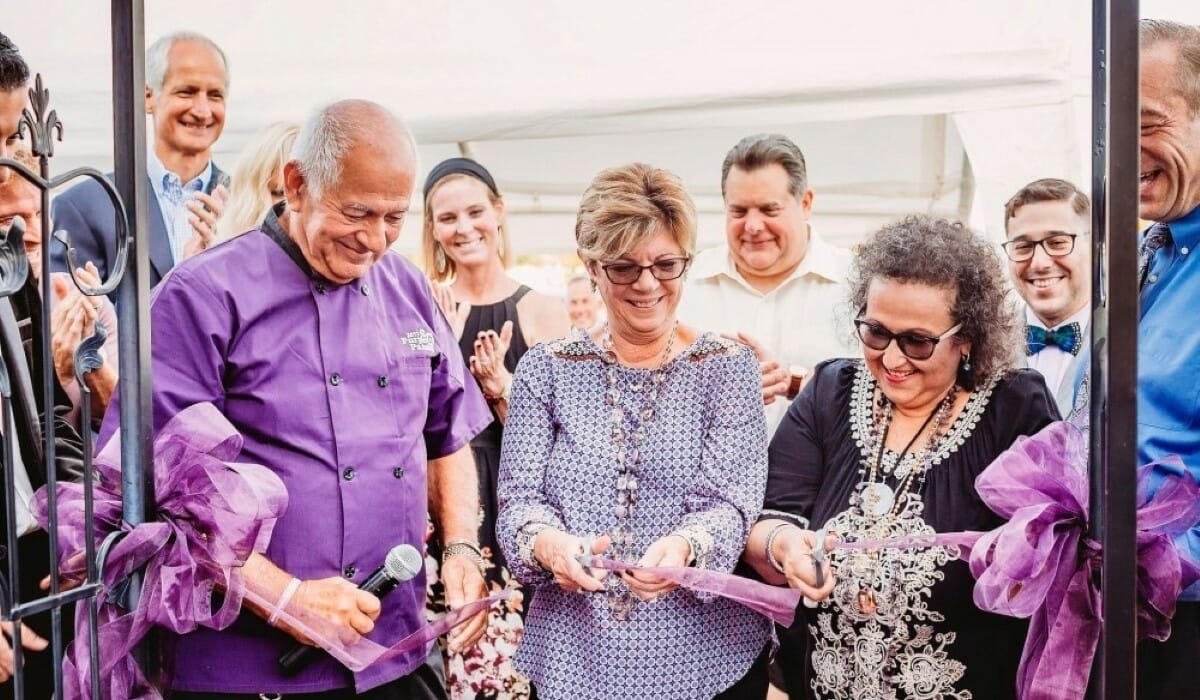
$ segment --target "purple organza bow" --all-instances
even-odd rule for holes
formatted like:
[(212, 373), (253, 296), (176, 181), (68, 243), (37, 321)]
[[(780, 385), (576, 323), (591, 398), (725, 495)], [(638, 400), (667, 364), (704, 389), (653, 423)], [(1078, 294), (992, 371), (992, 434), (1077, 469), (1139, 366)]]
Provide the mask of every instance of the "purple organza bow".
[[(130, 529), (122, 522), (119, 442), (115, 437), (95, 459), (96, 478), (94, 494), (95, 538), (97, 544), (112, 532), (125, 531), (103, 562), (102, 591), (98, 597), (101, 698), (155, 700), (161, 697), (132, 658), (131, 650), (155, 624), (182, 635), (201, 626), (222, 630), (236, 620), (241, 604), (240, 567), (253, 551), (265, 551), (275, 523), (287, 507), (287, 491), (278, 476), (263, 466), (233, 462), (242, 448), (242, 438), (212, 404), (204, 403), (184, 409), (159, 432), (154, 444), (154, 480), (158, 503), (151, 521)], [(86, 570), (83, 486), (76, 483), (59, 483), (57, 491), (61, 572), (64, 578), (83, 579)], [(64, 664), (64, 687), (67, 698), (91, 696), (86, 616), (78, 614), (75, 640)], [(135, 610), (124, 610), (109, 596), (135, 569), (146, 566), (140, 599)], [(47, 528), (45, 489), (35, 495), (34, 510), (39, 523)], [(213, 589), (226, 590), (220, 607), (213, 609)]]
[[(1018, 693), (1024, 699), (1066, 700), (1083, 697), (1100, 632), (1099, 592), (1093, 575), (1100, 562), (1100, 545), (1086, 538), (1088, 507), (1087, 447), (1081, 430), (1067, 422), (1055, 422), (1032, 437), (1021, 437), (976, 479), (977, 492), (992, 510), (1009, 521), (1005, 525), (981, 535), (970, 551), (970, 569), (977, 580), (973, 600), (983, 610), (1031, 620), (1018, 674)], [(1141, 467), (1139, 474), (1137, 547), (1139, 636), (1162, 640), (1168, 637), (1176, 600), (1183, 589), (1200, 578), (1200, 568), (1181, 556), (1171, 540), (1200, 521), (1200, 486), (1176, 458)], [(1149, 496), (1150, 472), (1154, 466), (1170, 468), (1156, 491)]]

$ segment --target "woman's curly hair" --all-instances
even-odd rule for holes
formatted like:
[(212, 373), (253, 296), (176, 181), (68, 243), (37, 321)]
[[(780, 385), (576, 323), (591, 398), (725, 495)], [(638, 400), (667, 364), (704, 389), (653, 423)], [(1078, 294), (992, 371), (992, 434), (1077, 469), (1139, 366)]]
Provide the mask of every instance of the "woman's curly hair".
[(873, 279), (881, 278), (906, 283), (918, 283), (954, 291), (953, 318), (963, 326), (954, 337), (958, 342), (971, 341), (970, 372), (959, 369), (957, 382), (969, 391), (985, 383), (995, 372), (1012, 368), (1019, 341), (1017, 312), (1009, 297), (1004, 267), (994, 246), (959, 222), (915, 214), (885, 226), (867, 239), (858, 250), (850, 272), (850, 304), (853, 312), (860, 313), (865, 309), (868, 290)]

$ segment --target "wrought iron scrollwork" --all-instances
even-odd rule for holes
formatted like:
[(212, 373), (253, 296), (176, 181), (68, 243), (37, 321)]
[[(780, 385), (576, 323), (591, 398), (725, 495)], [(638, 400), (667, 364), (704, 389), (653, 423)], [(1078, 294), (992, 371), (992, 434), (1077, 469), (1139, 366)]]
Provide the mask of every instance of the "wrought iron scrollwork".
[[(78, 168), (48, 180), (16, 160), (0, 158), (0, 167), (8, 167), (46, 193), (76, 179), (91, 178), (99, 184), (112, 202), (116, 216), (116, 256), (107, 278), (98, 285), (89, 285), (76, 277), (76, 270), (79, 266), (75, 251), (70, 245), (68, 232), (60, 230), (53, 233), (53, 238), (66, 245), (71, 279), (78, 289), (87, 296), (100, 296), (112, 293), (124, 275), (127, 264), (130, 235), (126, 208), (113, 183), (99, 170), (88, 167)], [(53, 154), (53, 138), (62, 139), (63, 126), (55, 110), (49, 108), (49, 90), (43, 86), (42, 76), (37, 74), (34, 87), (29, 89), (30, 106), (23, 111), (18, 130), (19, 135), (29, 134), (32, 153), (39, 159), (42, 172), (48, 172), (48, 160)], [(48, 252), (47, 232), (51, 231), (48, 210), (43, 206), (43, 251)], [(9, 278), (0, 283), (6, 288), (12, 283)], [(17, 288), (25, 281), (23, 276), (16, 284)]]
[(28, 258), (25, 252), (23, 240), (26, 229), (26, 223), (22, 217), (16, 216), (7, 230), (0, 230), (0, 297), (8, 297), (20, 290), (25, 283), (29, 270)]
[(60, 142), (63, 135), (63, 125), (57, 116), (56, 110), (49, 109), (49, 90), (43, 86), (43, 81), (40, 73), (36, 75), (34, 87), (29, 89), (30, 107), (23, 110), (23, 116), (18, 128), (18, 134), (23, 137), (28, 128), (32, 153), (39, 158), (48, 158), (53, 156), (54, 148), (54, 134)]
[(108, 332), (103, 322), (97, 320), (94, 324), (94, 333), (81, 341), (74, 352), (74, 368), (76, 379), (80, 386), (84, 386), (84, 375), (101, 367), (104, 363), (104, 359), (101, 353), (104, 344), (108, 337)]

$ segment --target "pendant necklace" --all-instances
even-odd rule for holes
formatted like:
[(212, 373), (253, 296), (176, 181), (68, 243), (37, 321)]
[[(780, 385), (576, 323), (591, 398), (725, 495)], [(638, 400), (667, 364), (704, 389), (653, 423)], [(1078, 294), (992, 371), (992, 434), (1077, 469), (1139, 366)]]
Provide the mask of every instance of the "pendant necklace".
[[(909, 469), (900, 480), (895, 490), (888, 486), (880, 476), (887, 437), (892, 423), (894, 408), (890, 401), (886, 402), (880, 434), (868, 480), (860, 490), (861, 509), (868, 522), (868, 534), (873, 539), (884, 539), (889, 536), (901, 509), (902, 501), (907, 499), (911, 485), (918, 471), (924, 476), (953, 407), (958, 389), (953, 385), (937, 409), (929, 414), (921, 425), (897, 456), (895, 462), (897, 469), (922, 434), (934, 423), (934, 428), (925, 445), (925, 469)], [(871, 616), (879, 608), (874, 592), (867, 582), (860, 580), (856, 600), (860, 613)], [(877, 560), (878, 552), (873, 552), (871, 558)], [(876, 566), (872, 566), (872, 579)]]

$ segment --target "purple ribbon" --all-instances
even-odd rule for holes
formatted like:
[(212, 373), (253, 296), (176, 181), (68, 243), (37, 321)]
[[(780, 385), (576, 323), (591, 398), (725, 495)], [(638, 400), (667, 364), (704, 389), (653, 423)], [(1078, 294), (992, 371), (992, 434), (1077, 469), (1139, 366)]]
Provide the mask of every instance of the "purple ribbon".
[[(1084, 697), (1101, 629), (1099, 590), (1095, 582), (1102, 553), (1099, 544), (1087, 538), (1089, 494), (1087, 444), (1083, 433), (1073, 424), (1057, 421), (1031, 437), (1021, 437), (976, 479), (976, 490), (985, 503), (1008, 522), (987, 533), (949, 533), (837, 544), (845, 548), (957, 546), (975, 576), (974, 603), (983, 610), (1031, 621), (1017, 677), (1019, 697), (1028, 700), (1076, 700)], [(1138, 637), (1166, 640), (1179, 594), (1200, 577), (1200, 569), (1173, 544), (1174, 538), (1200, 523), (1200, 486), (1178, 458), (1172, 457), (1140, 467), (1138, 477), (1137, 533)], [(1151, 474), (1164, 474), (1156, 490), (1151, 489)]]
[[(278, 476), (263, 466), (233, 462), (242, 448), (242, 438), (212, 404), (196, 404), (182, 411), (159, 432), (154, 444), (154, 476), (157, 510), (151, 521), (132, 528), (122, 522), (119, 441), (113, 438), (95, 460), (94, 533), (85, 532), (82, 483), (58, 483), (57, 493), (61, 577), (83, 581), (86, 571), (84, 545), (89, 534), (97, 544), (116, 531), (124, 533), (108, 553), (101, 575), (103, 586), (98, 596), (101, 698), (155, 700), (161, 697), (132, 658), (132, 650), (155, 624), (181, 635), (202, 626), (222, 630), (235, 620), (241, 607), (241, 566), (253, 551), (264, 551), (276, 521), (287, 507), (287, 492)], [(81, 607), (76, 617), (76, 637), (63, 664), (64, 695), (69, 698), (91, 696), (87, 617)], [(114, 593), (132, 572), (146, 567), (137, 608), (124, 611)], [(48, 527), (45, 488), (35, 494), (34, 511), (40, 525)], [(212, 608), (213, 589), (226, 590), (220, 607)]]
[(425, 649), (428, 644), (475, 615), (498, 602), (512, 597), (518, 593), (515, 589), (503, 589), (485, 598), (470, 602), (438, 616), (391, 646), (386, 646), (359, 635), (349, 638), (343, 637), (345, 629), (333, 627), (329, 622), (290, 607), (281, 610), (261, 592), (248, 587), (243, 592), (245, 599), (271, 614), (276, 614), (278, 620), (297, 630), (352, 671), (359, 672), (375, 663), (419, 649)]
[[(154, 445), (154, 473), (157, 510), (151, 521), (130, 529), (122, 520), (119, 440), (113, 439), (95, 459), (94, 538), (97, 545), (112, 533), (123, 533), (103, 561), (102, 588), (97, 597), (101, 698), (116, 700), (161, 700), (161, 695), (134, 661), (132, 651), (149, 630), (156, 625), (181, 635), (201, 627), (223, 630), (235, 621), (245, 600), (270, 613), (276, 609), (273, 601), (243, 580), (240, 568), (254, 551), (265, 551), (275, 523), (287, 507), (287, 490), (277, 475), (263, 466), (233, 462), (242, 449), (242, 437), (211, 403), (202, 403), (183, 410), (159, 432)], [(281, 610), (278, 618), (295, 627), (352, 670), (359, 671), (377, 661), (422, 647), (467, 619), (516, 592), (505, 590), (448, 612), (388, 648), (360, 636), (346, 641), (326, 622), (292, 609)], [(61, 578), (83, 581), (86, 573), (83, 484), (60, 483), (57, 490)], [(81, 608), (76, 617), (76, 637), (63, 664), (64, 694), (69, 699), (91, 697), (87, 619)], [(145, 567), (141, 595), (134, 610), (123, 610), (115, 593), (132, 572)], [(40, 525), (47, 527), (45, 488), (35, 494), (34, 511)], [(212, 608), (213, 590), (224, 591), (220, 607)]]
[(732, 574), (691, 567), (643, 567), (594, 555), (587, 566), (614, 571), (643, 572), (668, 580), (686, 588), (727, 598), (753, 610), (786, 627), (793, 625), (796, 608), (801, 598), (799, 591), (785, 587), (774, 586)]

